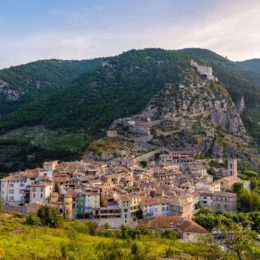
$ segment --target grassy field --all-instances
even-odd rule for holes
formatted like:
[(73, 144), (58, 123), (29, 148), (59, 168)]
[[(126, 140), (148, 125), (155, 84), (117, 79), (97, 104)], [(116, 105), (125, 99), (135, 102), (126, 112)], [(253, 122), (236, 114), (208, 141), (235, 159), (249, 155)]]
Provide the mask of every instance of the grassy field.
[[(0, 259), (112, 259), (160, 259), (168, 257), (179, 257), (173, 259), (216, 259), (215, 250), (210, 246), (198, 244), (187, 243), (177, 240), (164, 239), (152, 236), (142, 236), (138, 239), (134, 240), (117, 238), (116, 234), (111, 238), (111, 232), (107, 232), (110, 237), (106, 237), (106, 231), (101, 234), (94, 236), (85, 233), (85, 224), (78, 222), (65, 222), (62, 228), (58, 228), (54, 229), (46, 227), (29, 226), (24, 224), (25, 217), (18, 214), (8, 213), (0, 213)], [(179, 253), (186, 253), (185, 258), (180, 258)]]

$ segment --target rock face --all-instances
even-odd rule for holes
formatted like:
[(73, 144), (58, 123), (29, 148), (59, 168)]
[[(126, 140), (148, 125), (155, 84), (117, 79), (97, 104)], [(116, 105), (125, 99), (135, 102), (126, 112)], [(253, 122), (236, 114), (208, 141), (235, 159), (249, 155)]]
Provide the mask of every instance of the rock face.
[(20, 97), (19, 93), (16, 91), (11, 89), (8, 83), (0, 79), (0, 95), (1, 95), (5, 96), (8, 101), (17, 101)]
[(245, 104), (245, 103), (243, 95), (237, 103), (237, 107), (239, 114), (242, 114), (244, 111), (246, 107)]
[(143, 112), (132, 117), (115, 120), (111, 126), (111, 130), (116, 130), (119, 136), (125, 137), (135, 141), (139, 146), (147, 144), (159, 147), (166, 147), (170, 149), (188, 149), (192, 150), (199, 156), (210, 156), (214, 157), (235, 156), (249, 160), (257, 160), (257, 154), (249, 145), (251, 140), (246, 131), (238, 111), (231, 98), (222, 84), (215, 80), (210, 80), (206, 77), (201, 76), (195, 69), (192, 68), (183, 72), (183, 76), (178, 85), (167, 84), (163, 90), (156, 96), (151, 101)]

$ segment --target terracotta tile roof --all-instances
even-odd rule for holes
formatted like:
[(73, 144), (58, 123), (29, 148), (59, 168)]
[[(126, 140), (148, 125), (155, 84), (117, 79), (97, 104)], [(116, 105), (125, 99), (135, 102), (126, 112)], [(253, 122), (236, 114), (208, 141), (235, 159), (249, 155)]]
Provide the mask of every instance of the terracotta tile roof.
[(35, 183), (28, 186), (30, 187), (41, 187), (52, 186), (52, 182), (39, 182), (37, 183)]
[(233, 197), (235, 197), (238, 196), (234, 193), (228, 192), (214, 192), (213, 195), (213, 197), (231, 197), (229, 198)]
[(191, 219), (174, 216), (162, 216), (158, 217), (155, 217), (147, 219), (143, 221), (147, 226), (150, 229), (168, 229), (166, 228), (173, 229), (178, 229), (184, 232), (199, 233), (208, 233), (208, 231), (202, 227), (192, 220)]
[(2, 182), (9, 181), (26, 181), (27, 177), (22, 175), (16, 174), (17, 175), (13, 175), (5, 177), (1, 179)]

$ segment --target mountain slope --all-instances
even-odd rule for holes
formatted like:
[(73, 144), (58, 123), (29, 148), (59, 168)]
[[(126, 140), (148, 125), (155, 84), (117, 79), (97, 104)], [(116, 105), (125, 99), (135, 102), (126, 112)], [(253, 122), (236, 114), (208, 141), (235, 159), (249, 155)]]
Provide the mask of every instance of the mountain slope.
[[(74, 159), (79, 157), (92, 138), (100, 137), (115, 119), (129, 117), (143, 111), (152, 98), (162, 90), (166, 84), (175, 85), (181, 79), (183, 70), (190, 68), (190, 60), (193, 59), (202, 64), (208, 64), (212, 66), (215, 73), (231, 96), (234, 103), (240, 103), (242, 96), (245, 102), (245, 109), (241, 115), (246, 128), (253, 137), (256, 143), (260, 144), (260, 112), (259, 107), (260, 89), (255, 80), (250, 79), (259, 76), (256, 72), (250, 69), (245, 70), (250, 71), (244, 75), (245, 66), (228, 60), (208, 50), (196, 49), (187, 49), (176, 51), (168, 51), (160, 49), (146, 49), (142, 50), (133, 50), (114, 57), (106, 58), (89, 66), (91, 68), (70, 83), (67, 83), (71, 77), (64, 83), (65, 87), (57, 87), (52, 91), (47, 91), (47, 94), (39, 95), (34, 100), (30, 94), (30, 101), (15, 109), (7, 115), (3, 116), (0, 122), (0, 151), (8, 151), (7, 155), (0, 159), (0, 171), (7, 171), (12, 169), (25, 167), (39, 163), (44, 159), (55, 159), (57, 154), (62, 158), (62, 152), (67, 155), (63, 157)], [(78, 141), (73, 141), (65, 148), (59, 144), (55, 143), (46, 150), (45, 141), (38, 139), (31, 131), (43, 136), (47, 139), (51, 136), (60, 136), (59, 140), (63, 141), (65, 136), (71, 136), (70, 140), (80, 140), (82, 145), (78, 146)], [(17, 150), (27, 145), (32, 149), (24, 152), (26, 156), (25, 165), (10, 168), (5, 167), (16, 158)], [(21, 134), (26, 126), (26, 136), (33, 136), (31, 142)], [(77, 77), (83, 70), (72, 75)], [(63, 85), (61, 81), (56, 85)], [(61, 151), (57, 147), (62, 147)], [(9, 135), (11, 130), (13, 134)]]
[(53, 60), (46, 60), (38, 61), (6, 69), (0, 70), (0, 116), (10, 113), (25, 104), (27, 104), (34, 100), (38, 100), (41, 97), (47, 96), (53, 91), (65, 86), (81, 75), (92, 69), (102, 62), (99, 58), (94, 60), (71, 61)]
[(258, 73), (260, 73), (260, 59), (252, 59), (250, 60), (249, 60), (238, 62), (237, 63), (242, 65), (248, 68), (249, 69), (256, 71)]
[(74, 131), (75, 128), (80, 128), (92, 133), (96, 133), (109, 125), (116, 118), (133, 114), (142, 110), (153, 96), (163, 87), (166, 82), (175, 82), (179, 77), (182, 67), (188, 64), (189, 59), (182, 60), (176, 51), (168, 52), (161, 50), (148, 50), (139, 51), (131, 51), (115, 57), (107, 59), (103, 65), (92, 72), (84, 74), (76, 80), (59, 95), (53, 95), (47, 99), (43, 99), (15, 112), (4, 120), (0, 126), (2, 132), (22, 126), (42, 123), (48, 127), (53, 128), (58, 128), (62, 125), (64, 127)]
[(183, 76), (178, 84), (168, 84), (149, 103), (143, 112), (131, 117), (116, 120), (111, 126), (111, 130), (116, 130), (120, 137), (126, 138), (135, 141), (135, 156), (141, 151), (145, 152), (153, 144), (152, 150), (165, 147), (171, 149), (183, 149), (196, 152), (197, 156), (205, 157), (226, 157), (235, 156), (251, 162), (257, 163), (257, 152), (250, 147), (250, 138), (247, 133), (239, 114), (230, 96), (223, 85), (219, 82), (214, 81), (210, 81), (202, 77), (193, 69), (188, 69), (183, 72)]

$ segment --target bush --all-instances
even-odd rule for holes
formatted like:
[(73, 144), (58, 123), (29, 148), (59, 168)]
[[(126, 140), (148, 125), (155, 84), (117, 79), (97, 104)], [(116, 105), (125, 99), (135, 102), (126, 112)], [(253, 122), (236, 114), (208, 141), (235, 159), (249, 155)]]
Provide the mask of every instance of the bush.
[(88, 221), (90, 222), (86, 222), (87, 230), (88, 228), (88, 233), (93, 236), (95, 236), (97, 233), (98, 228), (98, 224), (96, 222)]
[(78, 220), (77, 219), (74, 223), (73, 228), (76, 232), (85, 234), (89, 234), (89, 230), (87, 225), (86, 225), (82, 222)]
[(30, 214), (26, 219), (25, 223), (29, 225), (34, 225), (39, 226), (41, 225), (41, 221), (39, 217), (35, 214)]
[(62, 219), (59, 215), (56, 209), (55, 209), (51, 207), (46, 205), (47, 206), (42, 206), (37, 212), (37, 216), (38, 216), (40, 220), (42, 225), (45, 226), (53, 227), (57, 227), (62, 225)]
[(250, 170), (244, 170), (243, 173), (243, 175), (245, 175), (249, 177), (256, 177), (258, 175), (257, 172)]
[(141, 222), (138, 222), (138, 224), (135, 229), (138, 230), (141, 235), (146, 235), (150, 234), (150, 233), (146, 225)]
[(233, 191), (238, 194), (239, 193), (242, 191), (243, 187), (243, 183), (234, 183), (233, 186)]
[(249, 178), (249, 177), (243, 174), (238, 174), (238, 177), (243, 180), (248, 180)]
[(107, 221), (104, 226), (104, 227), (106, 230), (110, 229), (110, 225)]
[(145, 168), (146, 166), (147, 168), (147, 161), (140, 161), (140, 165)]
[(4, 201), (2, 196), (0, 196), (0, 211), (4, 210), (3, 209)]
[(182, 237), (182, 232), (173, 230), (165, 230), (161, 235), (162, 238), (174, 239), (174, 240)]

